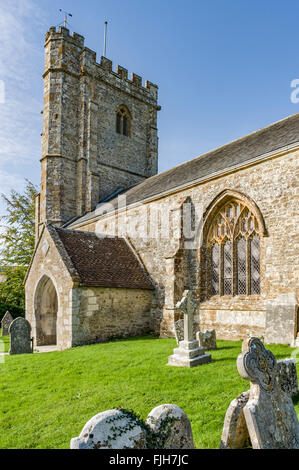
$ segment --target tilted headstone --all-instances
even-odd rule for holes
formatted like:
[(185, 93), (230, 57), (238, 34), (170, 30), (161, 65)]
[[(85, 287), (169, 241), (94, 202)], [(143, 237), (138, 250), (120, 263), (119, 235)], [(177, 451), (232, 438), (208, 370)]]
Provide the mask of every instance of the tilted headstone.
[(9, 328), (13, 320), (13, 318), (8, 310), (3, 317), (1, 321), (1, 324), (2, 336), (8, 336), (9, 332)]
[(200, 346), (204, 347), (207, 350), (213, 350), (217, 349), (216, 337), (216, 333), (215, 329), (210, 331), (200, 332), (200, 331), (196, 333), (196, 338), (199, 342)]
[(242, 449), (250, 446), (250, 439), (244, 415), (243, 410), (249, 399), (249, 391), (243, 393), (231, 402), (228, 409), (225, 417), (221, 440), (220, 449)]
[(294, 359), (284, 359), (277, 362), (279, 370), (279, 375), (280, 385), (283, 391), (287, 393), (292, 397), (298, 395), (298, 381), (297, 374), (296, 363)]
[(175, 322), (174, 326), (175, 332), (175, 336), (177, 344), (178, 346), (179, 344), (179, 342), (184, 340), (184, 320), (182, 319)]
[[(250, 440), (244, 413), (244, 408), (249, 399), (249, 391), (242, 394), (231, 402), (226, 414), (224, 424), (221, 440), (220, 448), (225, 449), (238, 449), (245, 448), (250, 446)], [(284, 359), (277, 362), (278, 368), (278, 374), (276, 379), (283, 392), (285, 392), (291, 397), (297, 395), (298, 391), (298, 381), (297, 377), (296, 364), (294, 359)]]
[(31, 336), (31, 327), (29, 322), (25, 318), (19, 317), (12, 321), (9, 329), (10, 341), (10, 347), (9, 354), (13, 355), (18, 354), (25, 354), (32, 353)]
[(84, 427), (79, 437), (71, 439), (70, 449), (144, 449), (146, 444), (146, 432), (139, 424), (136, 418), (123, 412), (123, 411), (114, 409), (100, 413), (89, 420)]
[(191, 426), (189, 419), (182, 409), (175, 405), (169, 404), (161, 405), (153, 409), (146, 419), (146, 423), (157, 436), (156, 445), (156, 449), (194, 449), (194, 445)]
[[(221, 443), (221, 448), (240, 448), (247, 431), (240, 424), (244, 419), (253, 449), (299, 449), (299, 424), (292, 400), (290, 391), (286, 385), (286, 369), (291, 370), (283, 366), (279, 366), (273, 354), (265, 348), (262, 342), (256, 338), (251, 338), (243, 342), (242, 352), (237, 361), (237, 367), (240, 374), (243, 378), (250, 381), (250, 387), (249, 394), (243, 394), (245, 398), (237, 403), (232, 402), (228, 410), (225, 420)], [(241, 430), (241, 439), (236, 434), (236, 430)], [(235, 425), (236, 420), (240, 425)]]
[(193, 292), (189, 290), (185, 290), (182, 299), (175, 307), (184, 315), (184, 340), (179, 342), (179, 347), (174, 350), (174, 354), (168, 357), (168, 365), (172, 366), (187, 367), (193, 367), (201, 365), (201, 364), (211, 362), (211, 355), (205, 353), (205, 349), (199, 345), (198, 341), (194, 339), (193, 320), (194, 314), (199, 304), (199, 302), (193, 297)]

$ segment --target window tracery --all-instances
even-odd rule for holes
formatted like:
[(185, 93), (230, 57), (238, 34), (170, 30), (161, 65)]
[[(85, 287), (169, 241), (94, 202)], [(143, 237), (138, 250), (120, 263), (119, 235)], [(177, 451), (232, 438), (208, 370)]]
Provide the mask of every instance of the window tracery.
[(216, 214), (211, 223), (209, 228), (207, 240), (207, 247), (209, 251), (210, 269), (210, 295), (260, 295), (260, 236), (258, 220), (253, 212), (242, 202), (238, 200), (231, 200), (225, 204)]

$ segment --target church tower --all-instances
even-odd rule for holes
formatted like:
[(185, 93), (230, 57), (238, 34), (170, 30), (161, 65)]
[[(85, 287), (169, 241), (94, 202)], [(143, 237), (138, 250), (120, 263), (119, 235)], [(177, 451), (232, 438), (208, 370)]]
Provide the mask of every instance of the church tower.
[(157, 112), (160, 108), (157, 103), (158, 97), (158, 87), (147, 80), (143, 86), (141, 77), (133, 73), (130, 80), (126, 69), (118, 65), (113, 72), (112, 62), (103, 56), (97, 64), (96, 53), (84, 46), (84, 38), (76, 33), (70, 34), (66, 27), (52, 27), (46, 35), (45, 47), (44, 98), (41, 171), (41, 190), (37, 200), (37, 236), (43, 223), (47, 222), (59, 226), (92, 210), (101, 202), (113, 195), (137, 184), (157, 173), (158, 160)]

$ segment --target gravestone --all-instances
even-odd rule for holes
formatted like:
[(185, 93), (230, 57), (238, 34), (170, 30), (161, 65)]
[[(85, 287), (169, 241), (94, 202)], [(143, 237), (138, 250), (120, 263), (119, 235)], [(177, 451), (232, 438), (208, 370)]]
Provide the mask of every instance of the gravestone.
[[(249, 399), (249, 391), (242, 394), (234, 400), (231, 403), (227, 411), (224, 424), (220, 448), (234, 449), (238, 449), (250, 446), (250, 440), (243, 410)], [(281, 389), (291, 397), (297, 395), (298, 391), (298, 381), (297, 377), (296, 364), (294, 359), (284, 359), (277, 362), (278, 368), (278, 373), (277, 380)]]
[(161, 405), (153, 409), (147, 418), (146, 423), (150, 428), (158, 437), (156, 444), (156, 449), (194, 449), (194, 445), (190, 421), (184, 411), (177, 406), (172, 404), (167, 404), (165, 405)]
[(279, 360), (277, 363), (279, 370), (279, 377), (280, 385), (283, 391), (287, 393), (292, 397), (298, 395), (298, 382), (296, 364), (295, 360), (289, 358), (287, 359)]
[(250, 388), (241, 401), (240, 397), (231, 403), (226, 415), (221, 442), (221, 448), (243, 448), (248, 435), (254, 449), (299, 449), (299, 424), (292, 400), (291, 395), (294, 391), (293, 387), (288, 387), (287, 374), (293, 374), (288, 360), (284, 361), (287, 365), (279, 365), (271, 352), (265, 348), (262, 342), (256, 338), (251, 338), (243, 342), (242, 352), (237, 361), (237, 367), (240, 374), (243, 378), (250, 381)]
[(79, 437), (71, 439), (70, 449), (144, 449), (146, 445), (146, 432), (140, 425), (135, 417), (128, 414), (120, 410), (113, 409), (100, 413), (89, 420), (84, 427)]
[(11, 323), (9, 330), (10, 340), (10, 347), (9, 354), (13, 355), (18, 354), (25, 354), (32, 353), (31, 338), (31, 327), (29, 322), (25, 318), (19, 317)]
[(9, 328), (13, 320), (13, 318), (8, 310), (3, 317), (1, 323), (2, 336), (8, 336), (9, 332)]
[(185, 320), (181, 319), (176, 322), (175, 322), (174, 326), (175, 332), (175, 336), (177, 344), (178, 346), (179, 344), (179, 342), (184, 340), (184, 321)]
[(217, 349), (216, 337), (216, 333), (215, 329), (210, 331), (200, 332), (200, 331), (196, 333), (196, 338), (199, 342), (200, 346), (204, 347), (207, 350), (213, 350)]
[(189, 449), (194, 448), (192, 433), (190, 422), (186, 414), (178, 407), (172, 404), (162, 405), (153, 409), (146, 419), (146, 423), (141, 422), (138, 417), (131, 412), (126, 410), (120, 410), (114, 409), (100, 413), (89, 420), (84, 427), (79, 437), (73, 438), (70, 444), (71, 449), (159, 449)]
[(250, 446), (250, 439), (248, 430), (243, 411), (245, 406), (248, 402), (249, 398), (249, 391), (243, 393), (231, 402), (228, 409), (225, 417), (220, 447), (222, 449), (242, 449)]
[(194, 340), (193, 321), (193, 317), (199, 303), (194, 297), (192, 291), (185, 290), (182, 299), (176, 306), (179, 311), (184, 314), (184, 340), (179, 342), (179, 347), (174, 350), (174, 354), (168, 357), (168, 365), (172, 366), (187, 367), (193, 367), (201, 365), (201, 364), (211, 362), (211, 355), (205, 353), (205, 349), (199, 345), (198, 341)]

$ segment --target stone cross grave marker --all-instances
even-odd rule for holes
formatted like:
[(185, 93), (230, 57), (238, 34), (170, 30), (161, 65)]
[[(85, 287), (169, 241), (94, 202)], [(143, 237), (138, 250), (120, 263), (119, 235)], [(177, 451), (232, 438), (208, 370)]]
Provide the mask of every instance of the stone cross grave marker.
[(184, 315), (184, 341), (191, 341), (194, 339), (193, 334), (193, 324), (194, 314), (199, 304), (199, 302), (194, 299), (191, 291), (186, 290), (183, 295), (182, 300), (177, 303), (176, 308), (181, 311)]
[(3, 317), (1, 323), (2, 336), (8, 336), (9, 332), (9, 329), (11, 322), (12, 324), (13, 318), (8, 310)]
[(32, 353), (31, 338), (31, 328), (30, 324), (26, 319), (22, 317), (17, 317), (11, 324), (9, 329), (10, 339), (10, 347), (9, 354), (13, 355), (18, 354), (27, 354)]
[(243, 378), (250, 381), (250, 390), (241, 395), (230, 404), (225, 419), (220, 448), (244, 448), (251, 442), (253, 449), (299, 449), (299, 424), (292, 400), (292, 396), (296, 389), (297, 375), (294, 371), (293, 362), (288, 359), (278, 363), (274, 355), (264, 347), (263, 343), (258, 338), (251, 338), (243, 342), (242, 354), (238, 356), (237, 365), (238, 371)]
[(193, 292), (189, 290), (185, 290), (182, 299), (177, 303), (176, 307), (180, 312), (184, 314), (184, 340), (179, 342), (179, 347), (174, 350), (174, 354), (168, 358), (168, 365), (186, 367), (194, 367), (206, 363), (211, 362), (211, 354), (205, 354), (205, 349), (199, 346), (198, 340), (194, 340), (193, 326), (194, 314), (199, 304), (199, 303), (194, 297)]

